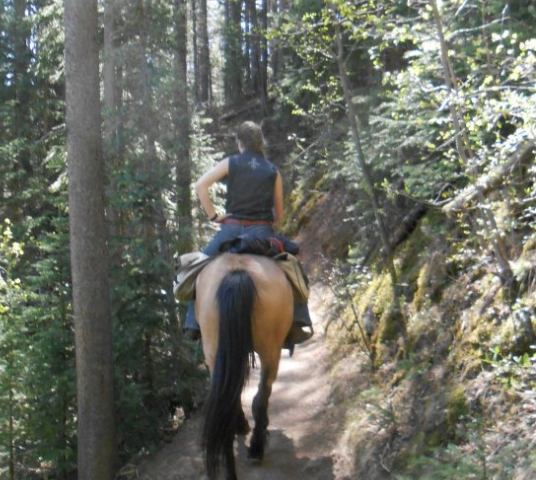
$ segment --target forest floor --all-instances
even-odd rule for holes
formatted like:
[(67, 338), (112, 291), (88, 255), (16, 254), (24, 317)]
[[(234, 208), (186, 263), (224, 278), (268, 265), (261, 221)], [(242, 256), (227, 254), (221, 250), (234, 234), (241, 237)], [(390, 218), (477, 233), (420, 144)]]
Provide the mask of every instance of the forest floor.
[[(270, 423), (270, 433), (269, 442), (262, 465), (255, 466), (248, 463), (246, 450), (249, 438), (238, 437), (235, 446), (239, 478), (251, 480), (289, 480), (306, 478), (310, 480), (349, 480), (351, 462), (338, 447), (338, 439), (344, 419), (344, 412), (330, 401), (331, 383), (328, 344), (324, 337), (324, 320), (327, 316), (326, 298), (330, 297), (326, 288), (316, 284), (311, 293), (310, 308), (315, 328), (315, 336), (308, 343), (296, 347), (293, 357), (289, 357), (287, 350), (283, 351), (278, 378), (274, 385), (269, 407)], [(145, 459), (136, 469), (137, 478), (144, 480), (205, 480), (203, 460), (199, 444), (203, 416), (201, 411), (181, 425), (172, 441)], [(242, 398), (246, 415), (252, 426), (251, 404), (258, 382), (259, 372), (257, 368), (252, 373)]]

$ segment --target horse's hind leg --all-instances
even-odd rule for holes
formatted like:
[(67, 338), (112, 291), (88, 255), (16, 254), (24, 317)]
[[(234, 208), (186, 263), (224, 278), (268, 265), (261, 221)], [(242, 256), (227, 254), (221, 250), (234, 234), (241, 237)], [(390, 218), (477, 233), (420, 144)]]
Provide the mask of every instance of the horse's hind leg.
[(239, 435), (247, 435), (251, 430), (250, 426), (247, 420), (243, 410), (244, 409), (240, 408), (238, 414), (236, 428), (236, 434)]
[(269, 399), (272, 389), (272, 385), (277, 375), (277, 370), (279, 357), (276, 362), (272, 364), (271, 368), (266, 368), (263, 366), (261, 373), (261, 378), (258, 391), (253, 400), (253, 416), (255, 421), (255, 425), (251, 439), (248, 456), (251, 460), (262, 461), (263, 459), (267, 436), (267, 428), (269, 423), (268, 412), (268, 407)]
[(269, 422), (267, 408), (268, 410), (268, 400), (271, 393), (271, 389), (263, 378), (261, 378), (259, 389), (253, 400), (253, 414), (255, 423), (248, 453), (248, 457), (253, 460), (262, 461), (263, 459), (267, 433), (267, 428)]

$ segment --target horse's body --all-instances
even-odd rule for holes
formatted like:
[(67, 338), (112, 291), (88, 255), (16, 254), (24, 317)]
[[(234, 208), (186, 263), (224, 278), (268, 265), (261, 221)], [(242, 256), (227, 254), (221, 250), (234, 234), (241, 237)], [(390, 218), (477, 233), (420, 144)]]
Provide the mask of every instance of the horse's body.
[(211, 389), (206, 402), (206, 417), (203, 435), (203, 445), (208, 476), (212, 479), (216, 477), (221, 466), (225, 466), (226, 480), (236, 480), (233, 444), (235, 435), (248, 433), (249, 427), (241, 406), (241, 393), (254, 359), (253, 350), (259, 355), (261, 366), (260, 384), (253, 402), (253, 413), (255, 424), (250, 443), (249, 457), (259, 461), (263, 458), (268, 422), (267, 408), (272, 385), (277, 376), (282, 345), (292, 324), (293, 316), (293, 295), (291, 287), (285, 275), (272, 259), (251, 255), (223, 254), (210, 263), (200, 274), (197, 280), (196, 315), (201, 328), (204, 354), (211, 374)]

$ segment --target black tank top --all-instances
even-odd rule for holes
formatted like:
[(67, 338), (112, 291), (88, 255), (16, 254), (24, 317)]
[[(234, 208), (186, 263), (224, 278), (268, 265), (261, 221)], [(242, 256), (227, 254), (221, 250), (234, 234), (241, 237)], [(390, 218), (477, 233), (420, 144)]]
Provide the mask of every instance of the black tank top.
[(278, 171), (274, 165), (259, 154), (246, 151), (241, 154), (229, 157), (229, 165), (227, 183), (226, 212), (234, 219), (263, 220), (273, 221), (274, 193), (275, 183)]

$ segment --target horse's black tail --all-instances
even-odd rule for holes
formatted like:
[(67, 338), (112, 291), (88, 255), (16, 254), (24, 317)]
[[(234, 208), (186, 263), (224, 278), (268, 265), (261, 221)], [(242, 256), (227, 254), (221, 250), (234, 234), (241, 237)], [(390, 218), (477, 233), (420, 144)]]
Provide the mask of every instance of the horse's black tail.
[(226, 275), (222, 281), (217, 292), (217, 299), (219, 314), (219, 333), (218, 348), (209, 395), (206, 401), (206, 418), (203, 433), (203, 446), (208, 477), (215, 479), (224, 461), (233, 461), (233, 445), (239, 413), (241, 409), (241, 394), (250, 369), (254, 362), (252, 331), (252, 314), (257, 292), (254, 282), (245, 270), (235, 270)]

